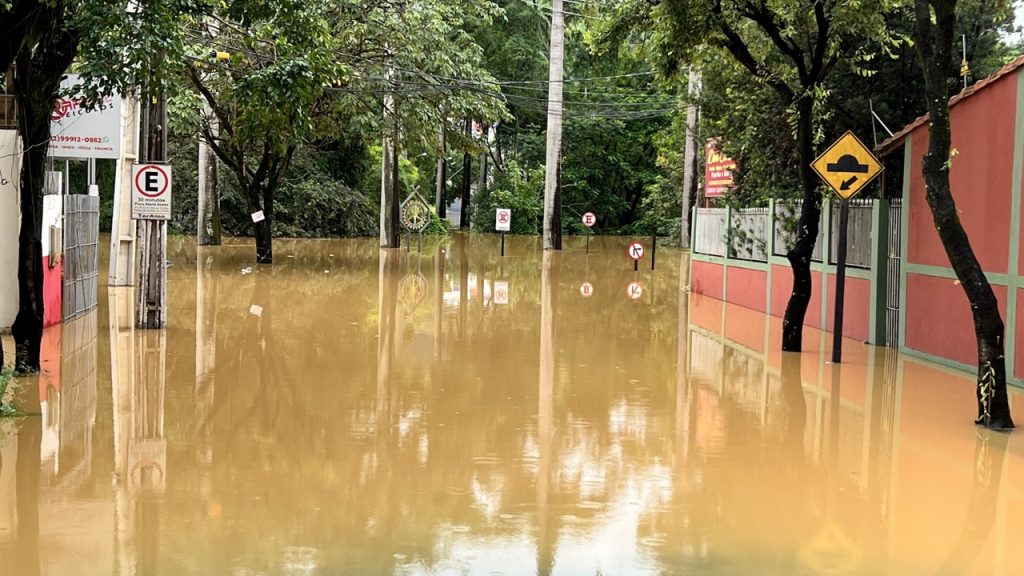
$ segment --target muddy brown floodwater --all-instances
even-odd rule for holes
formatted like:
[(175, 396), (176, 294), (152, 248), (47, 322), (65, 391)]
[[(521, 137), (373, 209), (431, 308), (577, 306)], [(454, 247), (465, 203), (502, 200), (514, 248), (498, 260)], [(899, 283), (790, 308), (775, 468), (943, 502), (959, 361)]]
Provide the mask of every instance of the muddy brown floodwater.
[[(973, 427), (973, 384), (968, 376), (850, 341), (841, 369), (825, 363), (826, 335), (808, 329), (804, 355), (781, 354), (778, 319), (683, 292), (687, 265), (680, 251), (660, 250), (653, 274), (646, 259), (635, 274), (626, 255), (626, 239), (596, 238), (587, 257), (578, 238), (561, 254), (542, 254), (537, 239), (509, 237), (507, 258), (499, 259), (497, 236), (460, 237), (426, 243), (423, 254), (379, 251), (370, 240), (276, 241), (274, 267), (253, 266), (251, 245), (196, 249), (191, 238), (171, 239), (167, 330), (133, 331), (131, 290), (102, 288), (99, 309), (46, 333), (45, 369), (38, 378), (20, 380), (25, 419), (0, 422), (0, 574), (97, 576), (266, 575), (567, 575), (1024, 574), (1024, 443), (1019, 436), (984, 432)], [(1024, 411), (1024, 398), (1014, 389), (1014, 408)]]

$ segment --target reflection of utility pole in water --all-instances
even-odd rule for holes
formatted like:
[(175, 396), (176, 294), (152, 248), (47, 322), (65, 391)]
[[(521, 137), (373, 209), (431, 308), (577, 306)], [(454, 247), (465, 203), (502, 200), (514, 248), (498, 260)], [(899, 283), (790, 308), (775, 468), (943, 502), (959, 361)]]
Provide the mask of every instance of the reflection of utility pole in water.
[(390, 428), (390, 397), (392, 365), (396, 350), (398, 286), (398, 279), (400, 272), (401, 256), (399, 251), (394, 249), (381, 249), (379, 267), (379, 307), (377, 365), (377, 385), (375, 411), (379, 436), (385, 436)]
[(217, 289), (215, 277), (212, 271), (215, 251), (200, 245), (197, 249), (196, 268), (196, 302), (195, 395), (195, 416), (198, 452), (197, 457), (201, 464), (208, 465), (212, 463), (213, 456), (212, 433), (212, 415), (215, 398), (214, 372), (216, 365), (217, 315)]
[(13, 558), (0, 560), (6, 568), (11, 566), (7, 563), (13, 560), (13, 573), (26, 576), (38, 576), (40, 572), (39, 536), (39, 488), (41, 464), (40, 453), (41, 431), (41, 423), (39, 418), (30, 417), (22, 422), (17, 435), (17, 461), (3, 464), (15, 466), (16, 506), (15, 511), (16, 533)]
[(552, 515), (549, 511), (552, 484), (555, 434), (554, 411), (554, 400), (556, 373), (555, 343), (556, 339), (555, 322), (557, 305), (558, 267), (558, 254), (546, 250), (543, 254), (541, 285), (541, 312), (540, 335), (538, 413), (538, 437), (539, 463), (536, 484), (537, 510), (537, 575), (544, 576), (550, 574), (554, 560), (554, 552), (557, 536), (557, 527), (552, 526)]
[(159, 506), (151, 495), (162, 493), (166, 486), (166, 440), (164, 436), (164, 403), (166, 352), (166, 330), (134, 331), (134, 290), (130, 288), (111, 288), (109, 292), (110, 312), (111, 371), (114, 418), (116, 541), (116, 574), (129, 576), (157, 573), (156, 561), (159, 539)]
[(675, 419), (676, 431), (676, 470), (680, 479), (674, 484), (677, 488), (685, 485), (684, 476), (688, 470), (687, 464), (694, 436), (691, 432), (695, 416), (693, 396), (693, 388), (690, 382), (690, 361), (689, 300), (687, 291), (689, 255), (684, 252), (681, 257), (678, 292), (677, 345), (677, 369)]
[(460, 267), (460, 276), (459, 287), (460, 297), (458, 315), (458, 330), (460, 342), (464, 342), (467, 337), (467, 313), (469, 290), (469, 269), (468, 242), (466, 234), (459, 234), (457, 237), (457, 250), (459, 251)]
[(434, 259), (434, 347), (435, 359), (438, 363), (442, 361), (442, 350), (444, 306), (444, 267), (445, 255), (443, 244), (439, 244)]

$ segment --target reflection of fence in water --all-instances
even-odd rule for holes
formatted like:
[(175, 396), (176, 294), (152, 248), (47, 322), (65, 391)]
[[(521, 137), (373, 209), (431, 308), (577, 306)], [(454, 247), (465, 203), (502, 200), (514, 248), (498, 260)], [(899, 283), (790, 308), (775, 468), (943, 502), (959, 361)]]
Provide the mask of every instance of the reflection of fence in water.
[(67, 320), (75, 317), (95, 307), (97, 303), (99, 224), (99, 196), (69, 195), (64, 197), (64, 243), (63, 318)]

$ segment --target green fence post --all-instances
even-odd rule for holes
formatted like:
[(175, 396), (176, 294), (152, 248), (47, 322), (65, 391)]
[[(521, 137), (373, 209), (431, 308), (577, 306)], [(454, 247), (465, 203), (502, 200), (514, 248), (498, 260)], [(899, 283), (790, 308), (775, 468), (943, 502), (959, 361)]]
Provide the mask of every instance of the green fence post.
[(889, 203), (885, 198), (873, 201), (871, 237), (872, 251), (870, 266), (870, 310), (868, 343), (875, 346), (885, 345), (886, 333), (886, 312), (887, 308), (888, 272)]

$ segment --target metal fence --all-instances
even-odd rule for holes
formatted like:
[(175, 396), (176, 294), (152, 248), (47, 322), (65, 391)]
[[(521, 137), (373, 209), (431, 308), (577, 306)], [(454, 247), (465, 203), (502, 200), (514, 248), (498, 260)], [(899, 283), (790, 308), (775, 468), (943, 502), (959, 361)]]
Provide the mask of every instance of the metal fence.
[(726, 257), (726, 238), (728, 233), (726, 223), (726, 208), (696, 208), (695, 236), (693, 250), (698, 253), (722, 257)]
[(64, 199), (64, 246), (63, 319), (68, 320), (92, 309), (97, 305), (99, 226), (99, 197), (82, 195), (66, 195)]
[[(849, 213), (847, 247), (847, 266), (869, 269), (871, 265), (872, 243), (871, 235), (874, 204), (872, 200), (853, 199), (849, 201)], [(837, 264), (839, 208), (838, 204), (832, 203), (832, 231), (830, 264)]]
[(731, 225), (728, 233), (729, 257), (737, 259), (762, 262), (768, 262), (768, 236), (771, 225), (771, 216), (769, 208), (744, 208), (731, 211)]
[[(775, 205), (775, 215), (773, 256), (785, 257), (796, 241), (798, 223), (802, 201), (777, 201)], [(822, 262), (824, 227), (824, 213), (819, 220), (817, 237), (811, 259), (815, 262)]]
[[(730, 210), (725, 208), (698, 208), (695, 226), (695, 240), (693, 249), (695, 253), (759, 262), (768, 262), (768, 243), (773, 234), (772, 256), (784, 257), (795, 242), (801, 201), (776, 201), (774, 215), (769, 208), (747, 208)], [(872, 254), (872, 222), (875, 205), (874, 200), (851, 200), (847, 244), (847, 266), (870, 270)], [(826, 217), (831, 217), (829, 263), (835, 265), (838, 243), (838, 203), (823, 204), (812, 261), (822, 263), (825, 250)], [(831, 214), (827, 214), (826, 206), (831, 206)], [(727, 214), (731, 221), (726, 225)]]
[(886, 346), (897, 347), (899, 342), (900, 286), (903, 248), (901, 243), (902, 209), (902, 199), (892, 199), (890, 203), (888, 218), (888, 224), (889, 236), (887, 240), (887, 275), (888, 281), (886, 299)]

